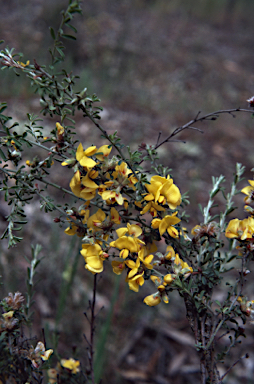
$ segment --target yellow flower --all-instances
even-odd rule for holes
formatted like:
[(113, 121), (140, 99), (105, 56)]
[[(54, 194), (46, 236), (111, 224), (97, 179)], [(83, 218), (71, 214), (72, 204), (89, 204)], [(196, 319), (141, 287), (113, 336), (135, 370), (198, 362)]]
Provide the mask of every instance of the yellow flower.
[(245, 240), (249, 238), (252, 238), (254, 231), (254, 220), (252, 217), (248, 217), (248, 218), (243, 220), (235, 219), (231, 220), (228, 225), (225, 231), (225, 236), (228, 238), (237, 238), (241, 240)]
[(253, 202), (254, 198), (254, 180), (248, 180), (248, 181), (250, 185), (251, 186), (247, 186), (240, 191), (248, 196), (244, 198), (244, 200), (246, 203), (247, 204), (251, 204)]
[(140, 261), (138, 258), (135, 263), (133, 260), (126, 260), (125, 263), (128, 267), (129, 269), (130, 267), (130, 270), (128, 274), (128, 278), (130, 279), (135, 275), (138, 273), (140, 265)]
[(112, 228), (114, 224), (119, 224), (120, 222), (120, 218), (119, 214), (116, 209), (112, 207), (110, 211), (110, 214), (107, 218), (105, 212), (100, 209), (93, 215), (88, 219), (87, 224), (88, 228), (93, 230), (93, 232), (102, 230), (106, 231), (106, 232)]
[(202, 227), (200, 225), (196, 225), (196, 226), (192, 228), (191, 233), (192, 235), (196, 236), (200, 231)]
[(193, 268), (188, 265), (186, 261), (185, 263), (179, 256), (179, 254), (175, 254), (174, 265), (174, 271), (176, 274), (180, 273), (185, 275), (193, 272)]
[(17, 61), (17, 62), (21, 67), (25, 67), (29, 65), (30, 63), (30, 62), (28, 59), (25, 65), (23, 62)]
[(49, 369), (47, 371), (49, 382), (49, 384), (57, 384), (58, 370), (53, 368)]
[(175, 256), (175, 252), (172, 246), (167, 246), (166, 251), (165, 259), (167, 260), (171, 260), (173, 258), (174, 260)]
[[(118, 188), (114, 190), (107, 190), (101, 193), (101, 195), (102, 199), (108, 201), (112, 204), (116, 203), (115, 202), (119, 205), (123, 205), (124, 201), (123, 197), (120, 192), (119, 188)], [(104, 184), (110, 183), (112, 182), (107, 182)]]
[(151, 201), (146, 204), (141, 212), (140, 212), (142, 215), (148, 212), (149, 211), (153, 217), (157, 216), (157, 211), (165, 211), (165, 208), (162, 207), (156, 203), (152, 201)]
[(144, 284), (144, 280), (143, 276), (144, 272), (140, 273), (139, 273), (134, 276), (130, 278), (127, 276), (125, 281), (128, 282), (129, 288), (134, 291), (137, 292), (139, 291), (139, 286), (142, 286)]
[(109, 155), (112, 149), (112, 146), (106, 145), (104, 145), (100, 147), (97, 151), (98, 154), (95, 154), (96, 158), (100, 161), (105, 161), (105, 160)]
[(65, 130), (64, 129), (61, 125), (61, 124), (57, 122), (56, 125), (58, 135), (63, 135)]
[(50, 350), (47, 350), (41, 354), (41, 358), (43, 361), (47, 361), (53, 352), (53, 349), (48, 349)]
[(155, 275), (151, 275), (150, 278), (156, 286), (157, 288), (160, 284), (161, 286), (162, 281), (161, 278)]
[(97, 151), (97, 150), (96, 146), (92, 146), (88, 148), (84, 151), (83, 148), (82, 144), (80, 143), (77, 149), (76, 154), (76, 158), (80, 165), (87, 168), (93, 168), (96, 164), (96, 162), (94, 160), (90, 159), (90, 156), (94, 155)]
[(120, 257), (126, 258), (128, 256), (129, 252), (136, 253), (140, 251), (141, 247), (145, 243), (139, 239), (138, 238), (142, 233), (142, 229), (138, 226), (134, 224), (132, 225), (128, 223), (127, 224), (127, 228), (117, 228), (116, 232), (119, 238), (109, 244), (111, 245), (109, 246), (117, 248), (121, 250)]
[(128, 168), (126, 163), (125, 162), (121, 162), (121, 164), (116, 166), (115, 169), (115, 170), (112, 175), (113, 175), (114, 179), (119, 179), (120, 177), (120, 181), (121, 181), (127, 178), (130, 173), (132, 173), (132, 171)]
[(38, 362), (38, 358), (40, 358), (44, 361), (47, 361), (52, 354), (53, 353), (53, 349), (45, 350), (45, 348), (44, 344), (40, 341), (39, 341), (36, 346), (34, 350), (33, 349), (30, 351), (32, 362), (34, 366), (37, 366)]
[(145, 244), (141, 240), (127, 236), (121, 236), (116, 240), (110, 243), (110, 246), (118, 249), (126, 252), (120, 252), (120, 257), (126, 258), (128, 256), (129, 252), (135, 253), (139, 252), (140, 249), (142, 244)]
[(111, 219), (111, 221), (115, 223), (116, 224), (120, 224), (120, 217), (118, 212), (113, 206), (110, 211)]
[(152, 176), (150, 183), (145, 185), (149, 193), (143, 198), (147, 201), (151, 201), (154, 200), (154, 202), (161, 204), (167, 203), (171, 209), (176, 209), (177, 206), (181, 204), (181, 195), (178, 187), (174, 184), (172, 179), (168, 176), (167, 178), (159, 176)]
[(138, 255), (141, 260), (145, 259), (143, 258), (145, 257), (151, 254), (151, 253), (155, 253), (157, 251), (157, 247), (155, 243), (156, 242), (151, 242), (153, 243), (149, 243), (142, 247), (142, 249), (140, 250)]
[(240, 231), (243, 232), (241, 236), (241, 240), (245, 240), (253, 237), (254, 229), (254, 220), (252, 217), (248, 217), (248, 218), (241, 221), (240, 227)]
[(171, 274), (168, 274), (164, 276), (164, 282), (168, 285), (170, 285), (173, 281), (174, 280)]
[(81, 186), (81, 175), (79, 170), (77, 171), (76, 171), (70, 183), (70, 187), (73, 193), (78, 197), (80, 197), (81, 191), (82, 191)]
[(89, 217), (89, 218), (87, 222), (87, 226), (94, 231), (98, 231), (102, 229), (102, 224), (106, 217), (106, 214), (100, 208), (96, 213)]
[(225, 236), (228, 238), (237, 238), (239, 236), (238, 232), (240, 224), (240, 220), (236, 218), (236, 219), (231, 220), (228, 225), (225, 231)]
[[(151, 263), (154, 257), (152, 254), (145, 256), (147, 257), (142, 256), (144, 255), (143, 249), (142, 247), (141, 251), (138, 252), (138, 256), (139, 258), (142, 262), (144, 266), (148, 269), (153, 269), (153, 265)], [(146, 248), (145, 246), (144, 248)]]
[(178, 212), (176, 212), (171, 215), (172, 216), (169, 215), (165, 216), (162, 220), (160, 219), (154, 218), (156, 219), (152, 220), (152, 228), (157, 229), (159, 229), (159, 232), (161, 236), (167, 231), (170, 236), (174, 238), (178, 237), (178, 233), (177, 229), (172, 226), (182, 221), (178, 218), (174, 216), (176, 216)]
[(14, 311), (12, 310), (10, 311), (2, 314), (2, 316), (3, 316), (5, 320), (11, 319), (13, 317)]
[(113, 268), (113, 272), (118, 275), (120, 275), (123, 271), (125, 268), (125, 261), (111, 261), (113, 262), (111, 264)]
[(161, 298), (159, 292), (156, 293), (151, 295), (150, 295), (146, 297), (145, 296), (144, 303), (149, 306), (154, 306), (158, 305), (161, 301)]
[(72, 358), (68, 359), (61, 359), (61, 363), (62, 367), (63, 367), (70, 370), (71, 372), (71, 373), (75, 374), (79, 372), (80, 368), (79, 370), (80, 362), (77, 360), (75, 360)]
[[(116, 203), (119, 205), (124, 205), (124, 199), (121, 193), (122, 189), (126, 186), (129, 186), (135, 189), (134, 184), (138, 181), (134, 178), (129, 179), (128, 176), (132, 171), (128, 169), (126, 162), (121, 162), (120, 165), (115, 166), (115, 170), (112, 174), (114, 180), (105, 181), (104, 185), (99, 186), (99, 193), (104, 201), (105, 200), (108, 204), (112, 204)], [(107, 172), (106, 176), (109, 180), (111, 177), (109, 172)]]
[[(85, 236), (84, 235), (85, 230), (81, 227), (76, 226), (75, 224), (71, 223), (70, 227), (66, 228), (65, 231), (66, 234), (71, 236), (77, 234), (77, 236), (81, 237)], [(82, 222), (84, 225), (87, 221), (89, 217), (89, 210), (81, 210), (80, 215), (84, 217), (82, 220)]]
[(76, 171), (70, 183), (70, 187), (73, 193), (78, 197), (82, 198), (86, 200), (92, 200), (96, 195), (96, 191), (98, 187), (98, 185), (90, 179), (91, 173), (93, 177), (94, 175), (94, 171), (92, 170), (87, 173), (85, 177), (82, 177), (80, 171)]
[(90, 272), (95, 273), (99, 273), (103, 271), (103, 262), (108, 255), (103, 252), (99, 244), (89, 245), (91, 244), (84, 244), (82, 245), (82, 249), (80, 252), (84, 258), (86, 263), (86, 264), (85, 268), (89, 270)]

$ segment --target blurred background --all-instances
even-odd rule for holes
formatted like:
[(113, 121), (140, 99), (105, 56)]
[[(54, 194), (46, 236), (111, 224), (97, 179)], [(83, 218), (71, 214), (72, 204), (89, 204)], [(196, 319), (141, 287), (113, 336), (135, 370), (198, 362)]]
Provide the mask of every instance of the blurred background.
[[(101, 124), (112, 134), (116, 129), (125, 143), (136, 149), (141, 142), (156, 144), (159, 131), (164, 139), (176, 128), (188, 122), (200, 111), (204, 114), (221, 109), (248, 108), (246, 100), (254, 95), (254, 4), (253, 0), (134, 0), (87, 0), (82, 4), (83, 16), (76, 16), (73, 23), (78, 30), (77, 41), (65, 41), (65, 69), (80, 76), (76, 89), (88, 88), (88, 93), (97, 93), (104, 108)], [(138, 295), (128, 290), (123, 279), (118, 280), (105, 272), (99, 283), (98, 309), (104, 307), (98, 317), (97, 339), (103, 343), (99, 345), (98, 366), (103, 367), (104, 382), (119, 383), (196, 383), (199, 368), (185, 318), (185, 312), (177, 295), (173, 294), (171, 304), (147, 309), (142, 302), (143, 297), (152, 292), (146, 286)], [(34, 202), (27, 210), (29, 221), (23, 232), (25, 240), (15, 249), (7, 251), (5, 242), (1, 244), (1, 255), (2, 295), (15, 290), (25, 291), (25, 273), (27, 266), (24, 256), (30, 257), (30, 242), (43, 244), (43, 259), (39, 268), (35, 299), (35, 333), (39, 336), (43, 326), (51, 344), (53, 331), (57, 328), (60, 353), (68, 358), (76, 349), (85, 359), (86, 347), (82, 334), (88, 330), (83, 313), (87, 307), (87, 299), (91, 297), (91, 277), (84, 267), (79, 252), (79, 244), (64, 234), (53, 221), (54, 215), (38, 214), (39, 202)], [(203, 220), (197, 204), (206, 204), (212, 176), (226, 175), (227, 179), (225, 187), (229, 188), (237, 161), (246, 166), (246, 178), (254, 178), (250, 171), (254, 164), (254, 132), (251, 114), (222, 115), (218, 120), (196, 125), (204, 132), (184, 131), (178, 138), (186, 143), (168, 143), (159, 149), (161, 162), (171, 168), (174, 180), (182, 192), (189, 192), (191, 204), (188, 210), (190, 217), (189, 228)], [(52, 43), (49, 27), (57, 28), (61, 19), (60, 11), (67, 5), (68, 1), (30, 0), (0, 2), (0, 37), (9, 48), (14, 47), (17, 52), (23, 52), (23, 62), (36, 60), (39, 64), (50, 64), (49, 47)], [(26, 112), (40, 113), (39, 97), (33, 95), (27, 78), (15, 76), (12, 71), (3, 71), (1, 75), (0, 100), (8, 102), (7, 113), (22, 125), (26, 120)], [(80, 115), (76, 115), (76, 127), (78, 136), (85, 146), (100, 142), (100, 134)], [(253, 354), (251, 359), (243, 361), (225, 383), (253, 383)], [(54, 176), (56, 182), (68, 188), (69, 179), (58, 170)], [(253, 332), (251, 327), (242, 353), (253, 350)], [(56, 120), (43, 117), (43, 125), (48, 132), (53, 128)], [(238, 217), (243, 217), (243, 196), (236, 201), (240, 206)], [(2, 229), (6, 226), (4, 218), (9, 208), (2, 205)], [(224, 200), (218, 197), (219, 208)], [(223, 292), (218, 292), (218, 298), (223, 297)], [(253, 284), (249, 289), (249, 296), (253, 290)]]

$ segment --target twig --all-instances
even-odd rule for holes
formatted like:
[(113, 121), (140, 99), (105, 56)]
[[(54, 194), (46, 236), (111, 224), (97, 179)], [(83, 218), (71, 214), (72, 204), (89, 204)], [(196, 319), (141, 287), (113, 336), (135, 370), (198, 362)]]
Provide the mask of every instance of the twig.
[(95, 323), (95, 317), (96, 319), (95, 312), (96, 297), (97, 287), (97, 274), (94, 274), (93, 290), (93, 294), (92, 301), (89, 301), (89, 308), (91, 313), (90, 320), (88, 317), (86, 313), (84, 313), (85, 316), (89, 324), (90, 328), (90, 338), (88, 339), (84, 333), (84, 337), (88, 345), (88, 358), (90, 367), (90, 371), (92, 384), (95, 384), (94, 369), (94, 343)]
[(222, 381), (225, 377), (231, 370), (235, 365), (239, 363), (239, 361), (245, 358), (249, 358), (249, 355), (248, 354), (244, 354), (246, 355), (242, 356), (230, 367), (229, 368), (221, 377), (221, 384), (222, 382)]
[(159, 140), (162, 133), (163, 132), (159, 131), (157, 140), (156, 145), (159, 143)]
[(134, 176), (139, 180), (139, 178), (135, 170), (127, 159), (126, 159), (121, 150), (113, 141), (109, 136), (107, 132), (94, 118), (87, 110), (83, 105), (79, 105), (79, 106), (85, 114), (94, 124), (102, 133), (105, 137), (117, 151), (121, 157), (122, 159), (128, 166), (132, 171)]
[(159, 143), (156, 144), (155, 149), (159, 148), (162, 145), (167, 142), (171, 141), (171, 138), (186, 129), (191, 128), (193, 129), (195, 127), (190, 127), (197, 122), (199, 122), (207, 120), (217, 120), (220, 114), (224, 114), (227, 113), (233, 116), (234, 118), (233, 112), (242, 112), (253, 113), (253, 110), (237, 108), (235, 109), (221, 110), (210, 113), (203, 116), (199, 117), (201, 112), (199, 111), (194, 119), (190, 120), (189, 122), (182, 126), (178, 127), (165, 139)]

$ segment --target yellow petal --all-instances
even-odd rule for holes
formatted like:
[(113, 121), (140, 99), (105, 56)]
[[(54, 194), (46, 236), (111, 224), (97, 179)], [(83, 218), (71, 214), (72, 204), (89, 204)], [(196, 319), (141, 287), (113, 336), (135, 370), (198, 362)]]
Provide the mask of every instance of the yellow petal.
[(103, 153), (99, 155), (95, 155), (98, 160), (100, 161), (104, 161), (106, 156), (107, 158), (110, 153), (112, 149), (112, 145), (110, 148), (108, 145), (104, 145), (100, 147), (97, 151), (97, 153), (98, 153), (102, 152)]
[(142, 234), (142, 230), (139, 226), (134, 224), (130, 225), (131, 224), (127, 223), (127, 227), (130, 235), (133, 236), (138, 237)]
[(158, 305), (161, 301), (161, 298), (159, 293), (158, 293), (151, 295), (147, 296), (144, 300), (144, 303), (149, 306), (154, 306)]
[(80, 143), (77, 149), (76, 153), (76, 157), (77, 161), (80, 161), (81, 159), (84, 155), (83, 147), (81, 143)]
[(94, 155), (97, 151), (97, 150), (96, 146), (92, 146), (88, 147), (84, 152), (85, 157), (86, 156), (90, 156)]
[(93, 168), (96, 164), (96, 162), (88, 157), (87, 156), (83, 156), (79, 162), (81, 166), (89, 168)]
[(118, 212), (113, 206), (110, 211), (111, 218), (111, 222), (112, 221), (117, 224), (120, 224), (120, 217)]

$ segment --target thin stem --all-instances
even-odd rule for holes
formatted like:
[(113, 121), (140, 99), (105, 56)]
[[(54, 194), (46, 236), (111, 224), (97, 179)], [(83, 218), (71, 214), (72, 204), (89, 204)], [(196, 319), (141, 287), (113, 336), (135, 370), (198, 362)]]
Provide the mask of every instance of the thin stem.
[(222, 381), (228, 374), (235, 365), (239, 363), (239, 361), (245, 358), (248, 358), (249, 357), (247, 353), (246, 355), (242, 356), (233, 364), (232, 365), (232, 366), (228, 368), (228, 369), (221, 377), (221, 384), (222, 382)]
[(200, 113), (200, 111), (196, 116), (196, 117), (184, 125), (176, 128), (168, 137), (156, 145), (155, 148), (156, 149), (158, 148), (165, 143), (170, 141), (171, 138), (175, 136), (179, 133), (186, 129), (193, 128), (195, 128), (191, 126), (197, 122), (198, 122), (206, 120), (217, 120), (218, 116), (218, 115), (227, 113), (232, 115), (234, 118), (233, 112), (242, 112), (253, 113), (253, 110), (237, 108), (236, 109), (220, 110), (207, 114), (203, 116), (199, 117)]
[(91, 317), (89, 322), (90, 326), (90, 339), (88, 344), (89, 354), (88, 358), (89, 358), (90, 369), (91, 377), (92, 384), (95, 384), (94, 369), (94, 344), (95, 324), (95, 306), (96, 302), (97, 282), (97, 274), (94, 274), (93, 289), (93, 293), (92, 302), (90, 302), (90, 305)]
[(122, 159), (128, 166), (132, 171), (135, 177), (138, 179), (138, 177), (135, 170), (134, 169), (127, 159), (126, 159), (121, 150), (118, 146), (116, 146), (114, 142), (109, 136), (106, 130), (103, 129), (103, 128), (94, 118), (87, 110), (83, 105), (80, 105), (80, 107), (86, 115), (95, 125), (103, 134), (105, 137), (118, 152)]

